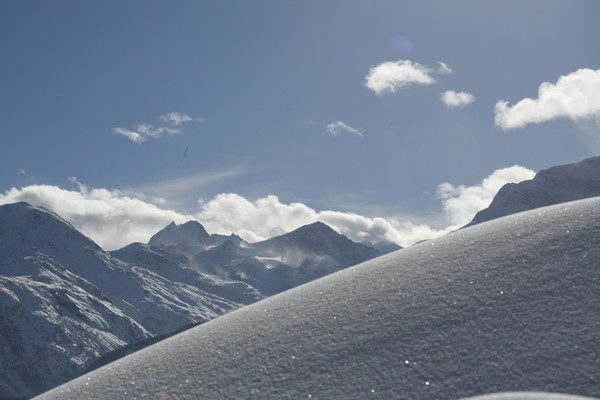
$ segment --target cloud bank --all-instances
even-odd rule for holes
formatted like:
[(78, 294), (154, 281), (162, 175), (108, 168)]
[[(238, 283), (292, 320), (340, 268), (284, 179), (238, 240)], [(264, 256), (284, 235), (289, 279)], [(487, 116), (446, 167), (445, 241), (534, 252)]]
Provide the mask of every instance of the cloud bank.
[(556, 83), (545, 82), (540, 85), (537, 99), (525, 98), (510, 107), (507, 101), (501, 100), (495, 104), (495, 124), (504, 130), (521, 128), (531, 123), (540, 123), (559, 118), (569, 118), (575, 121), (591, 118), (600, 118), (600, 69), (594, 70), (585, 68), (560, 77)]
[(363, 135), (363, 131), (359, 129), (354, 128), (341, 121), (334, 121), (336, 122), (329, 123), (326, 127), (325, 133), (333, 135), (337, 135), (347, 133), (356, 135), (360, 137)]
[(474, 102), (475, 98), (472, 94), (465, 92), (457, 92), (452, 90), (448, 90), (441, 93), (440, 100), (447, 106), (451, 108), (456, 108), (463, 107)]
[(419, 241), (440, 236), (467, 224), (478, 211), (488, 206), (496, 192), (506, 183), (515, 182), (533, 178), (534, 172), (523, 167), (515, 166), (498, 170), (474, 186), (456, 185), (444, 182), (438, 186), (437, 192), (448, 226), (442, 229), (436, 229), (424, 224), (415, 224), (405, 217), (369, 217), (354, 213), (329, 210), (318, 211), (302, 203), (296, 202), (286, 204), (272, 194), (252, 201), (236, 193), (222, 193), (209, 200), (199, 200), (199, 211), (191, 215), (160, 207), (165, 202), (160, 199), (149, 199), (142, 194), (130, 191), (90, 188), (77, 182), (75, 189), (66, 189), (49, 185), (31, 185), (19, 189), (13, 188), (0, 195), (0, 204), (24, 201), (36, 206), (43, 206), (56, 212), (107, 250), (117, 249), (133, 242), (147, 242), (152, 235), (173, 221), (179, 224), (194, 219), (203, 224), (209, 233), (228, 234), (235, 233), (250, 242), (260, 241), (292, 230), (315, 221), (322, 221), (354, 241), (375, 243), (381, 241), (391, 241), (405, 247)]
[(433, 75), (453, 73), (452, 71), (444, 62), (438, 62), (438, 67), (437, 69), (408, 60), (398, 60), (385, 62), (370, 68), (369, 72), (365, 79), (365, 86), (372, 90), (379, 96), (387, 92), (393, 93), (402, 88), (411, 84), (416, 84), (429, 85), (437, 82)]
[(77, 189), (69, 190), (49, 185), (31, 185), (20, 189), (12, 188), (0, 196), (0, 204), (24, 201), (36, 206), (42, 206), (55, 212), (68, 221), (85, 235), (91, 238), (103, 248), (109, 250), (117, 249), (133, 242), (147, 242), (154, 233), (163, 228), (171, 222), (183, 223), (195, 217), (182, 214), (175, 211), (162, 209), (158, 205), (160, 199), (146, 200), (143, 195), (116, 190), (88, 188), (84, 185), (78, 185)]
[(140, 144), (152, 138), (154, 139), (167, 136), (171, 136), (181, 134), (184, 132), (179, 128), (174, 128), (173, 126), (178, 126), (184, 123), (195, 121), (202, 122), (203, 118), (194, 119), (186, 114), (175, 112), (170, 113), (159, 117), (160, 121), (170, 124), (171, 126), (161, 126), (155, 127), (150, 124), (142, 124), (134, 125), (132, 129), (128, 129), (120, 127), (113, 128), (113, 132), (124, 136), (136, 143)]

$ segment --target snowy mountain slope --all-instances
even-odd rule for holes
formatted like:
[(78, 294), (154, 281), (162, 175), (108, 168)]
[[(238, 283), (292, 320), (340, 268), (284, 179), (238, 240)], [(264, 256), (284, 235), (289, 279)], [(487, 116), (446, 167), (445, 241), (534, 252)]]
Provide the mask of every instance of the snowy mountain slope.
[[(172, 223), (152, 237), (148, 244), (152, 249), (161, 251), (173, 258), (176, 254), (187, 257), (189, 266), (204, 275), (217, 277), (226, 281), (242, 282), (254, 288), (264, 296), (270, 296), (344, 268), (383, 254), (372, 247), (354, 242), (320, 222), (301, 227), (294, 231), (259, 243), (248, 243), (234, 235), (228, 236), (208, 234), (202, 225), (194, 220), (180, 225)], [(384, 247), (394, 251), (398, 246), (388, 243)], [(112, 252), (119, 258), (124, 259), (120, 252)], [(131, 257), (125, 261), (132, 262)]]
[(258, 290), (242, 282), (225, 278), (211, 274), (202, 273), (186, 256), (170, 252), (148, 244), (134, 243), (120, 249), (109, 253), (122, 261), (158, 275), (170, 282), (184, 283), (205, 292), (207, 296), (214, 295), (210, 303), (223, 304), (223, 308), (217, 310), (216, 316), (240, 305), (254, 302), (264, 297)]
[(383, 254), (373, 248), (353, 241), (344, 236), (339, 234), (327, 225), (321, 222), (315, 223), (303, 226), (291, 232), (260, 242), (250, 245), (262, 256), (282, 256), (284, 263), (292, 265), (300, 265), (307, 257), (314, 256), (328, 257), (340, 267), (347, 267)]
[(48, 389), (79, 375), (87, 363), (105, 353), (128, 343), (136, 342), (151, 335), (148, 331), (120, 310), (93, 285), (70, 272), (54, 260), (42, 253), (33, 252), (14, 257), (0, 264), (0, 367), (0, 394), (4, 396), (30, 396)]
[(490, 221), (365, 262), (227, 314), (122, 359), (38, 397), (45, 400), (86, 398), (99, 400), (120, 398), (125, 391), (130, 398), (195, 399), (271, 398), (384, 399), (453, 399), (497, 392), (530, 390), (592, 396), (599, 393), (600, 343), (600, 197), (522, 213)]
[(600, 157), (591, 157), (576, 163), (552, 167), (538, 172), (533, 179), (521, 182), (517, 184), (511, 183), (504, 185), (495, 196), (489, 207), (477, 213), (473, 219), (467, 226), (523, 211), (555, 204), (597, 196), (600, 196)]
[[(0, 328), (0, 396), (30, 396), (57, 385), (80, 374), (96, 358), (119, 347), (159, 334), (170, 333), (180, 327), (191, 323), (205, 321), (261, 298), (259, 292), (240, 282), (230, 282), (201, 275), (178, 264), (184, 258), (156, 253), (145, 253), (149, 258), (163, 256), (158, 266), (144, 261), (144, 266), (124, 262), (110, 255), (51, 211), (21, 203), (0, 206)], [(128, 248), (120, 253), (125, 259)]]
[[(273, 257), (254, 258), (254, 250), (238, 236), (210, 235), (197, 221), (179, 225), (171, 224), (153, 236), (149, 244), (134, 243), (114, 252), (106, 252), (52, 211), (22, 203), (0, 206), (0, 296), (2, 329), (6, 334), (0, 340), (0, 396), (29, 396), (56, 385), (79, 374), (95, 359), (118, 348), (158, 335), (168, 334), (185, 325), (209, 320), (239, 307), (291, 288), (339, 269), (336, 258), (352, 264), (352, 257), (358, 257), (356, 262), (378, 253), (369, 247), (352, 242), (322, 224), (297, 230), (305, 233), (284, 236), (285, 252), (278, 253), (274, 247), (270, 247)], [(305, 257), (299, 265), (290, 266), (282, 262), (291, 251), (299, 249)]]
[(321, 222), (315, 223), (303, 226), (293, 231), (267, 240), (249, 245), (258, 257), (281, 260), (281, 263), (299, 268), (304, 275), (312, 276), (311, 280), (384, 254), (373, 248), (360, 243), (353, 242), (345, 236), (339, 234), (327, 225)]
[(590, 397), (585, 397), (555, 393), (533, 392), (507, 392), (505, 393), (498, 393), (473, 397), (463, 400), (597, 400)]

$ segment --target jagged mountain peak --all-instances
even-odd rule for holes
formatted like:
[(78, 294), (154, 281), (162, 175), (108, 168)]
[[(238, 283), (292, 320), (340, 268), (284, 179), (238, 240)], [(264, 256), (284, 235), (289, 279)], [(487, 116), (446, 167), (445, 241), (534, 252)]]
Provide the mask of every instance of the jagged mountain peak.
[(172, 222), (167, 226), (152, 236), (148, 243), (150, 245), (162, 248), (167, 250), (171, 250), (185, 254), (195, 253), (208, 247), (211, 245), (211, 237), (206, 230), (198, 221), (191, 220), (182, 224), (176, 224)]

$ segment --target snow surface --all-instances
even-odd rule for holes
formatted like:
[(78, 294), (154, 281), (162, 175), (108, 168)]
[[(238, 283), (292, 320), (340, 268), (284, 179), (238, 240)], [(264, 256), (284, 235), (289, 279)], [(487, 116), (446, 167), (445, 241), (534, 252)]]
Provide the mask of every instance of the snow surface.
[[(232, 312), (117, 361), (40, 396), (35, 399), (163, 399), (171, 400), (265, 398), (272, 399), (455, 399), (489, 393), (523, 391), (550, 392), (594, 396), (600, 391), (600, 197), (525, 212), (487, 222), (368, 261)], [(515, 393), (486, 398), (495, 400), (574, 399), (567, 397), (547, 397), (543, 394), (521, 395)]]
[(489, 207), (478, 212), (468, 226), (512, 214), (541, 207), (592, 197), (600, 196), (600, 157), (591, 157), (576, 163), (552, 167), (538, 172), (533, 179), (524, 181), (517, 184), (513, 183), (506, 184), (498, 191)]
[(589, 397), (576, 396), (572, 395), (554, 393), (536, 392), (505, 392), (507, 393), (502, 393), (479, 396), (470, 398), (464, 400), (596, 400)]

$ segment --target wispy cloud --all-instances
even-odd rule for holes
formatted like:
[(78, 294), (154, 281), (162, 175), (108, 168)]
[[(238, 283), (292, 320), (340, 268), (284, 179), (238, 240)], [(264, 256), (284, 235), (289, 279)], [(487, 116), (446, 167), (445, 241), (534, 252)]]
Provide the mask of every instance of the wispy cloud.
[(398, 60), (385, 62), (370, 68), (369, 72), (365, 79), (365, 86), (366, 86), (380, 96), (387, 92), (393, 93), (402, 88), (411, 84), (416, 84), (429, 85), (437, 82), (435, 75), (453, 73), (452, 69), (446, 64), (442, 62), (438, 62), (438, 68), (434, 68), (414, 62), (410, 60)]
[(191, 122), (193, 121), (202, 122), (205, 120), (202, 118), (197, 118), (195, 119), (184, 113), (172, 112), (165, 115), (160, 116), (159, 119), (163, 122), (171, 123), (174, 125), (180, 125), (186, 122)]
[(192, 175), (161, 181), (150, 185), (137, 188), (136, 191), (144, 193), (153, 193), (161, 196), (168, 194), (172, 196), (185, 191), (197, 191), (204, 187), (232, 177), (248, 174), (253, 171), (243, 166), (233, 166), (224, 170), (204, 172)]
[(325, 133), (333, 135), (337, 135), (347, 133), (356, 135), (360, 137), (363, 135), (363, 130), (354, 128), (341, 121), (336, 121), (328, 124), (326, 127)]
[(124, 136), (136, 143), (140, 144), (151, 138), (157, 138), (182, 134), (184, 132), (179, 128), (174, 128), (173, 126), (178, 126), (184, 123), (194, 121), (203, 122), (202, 118), (193, 119), (189, 115), (176, 112), (173, 112), (159, 117), (160, 121), (170, 124), (171, 126), (155, 126), (150, 124), (140, 124), (134, 125), (132, 129), (128, 129), (120, 127), (113, 128), (113, 132)]
[(527, 98), (521, 100), (511, 107), (507, 101), (502, 100), (497, 102), (495, 106), (495, 124), (504, 130), (521, 128), (531, 123), (540, 123), (559, 118), (569, 118), (575, 121), (592, 118), (600, 118), (600, 69), (594, 70), (585, 68), (560, 77), (556, 83), (544, 82), (539, 86), (537, 99)]
[(472, 94), (465, 92), (457, 92), (452, 90), (448, 90), (441, 93), (440, 100), (447, 106), (451, 108), (456, 108), (463, 107), (474, 102), (475, 98)]

